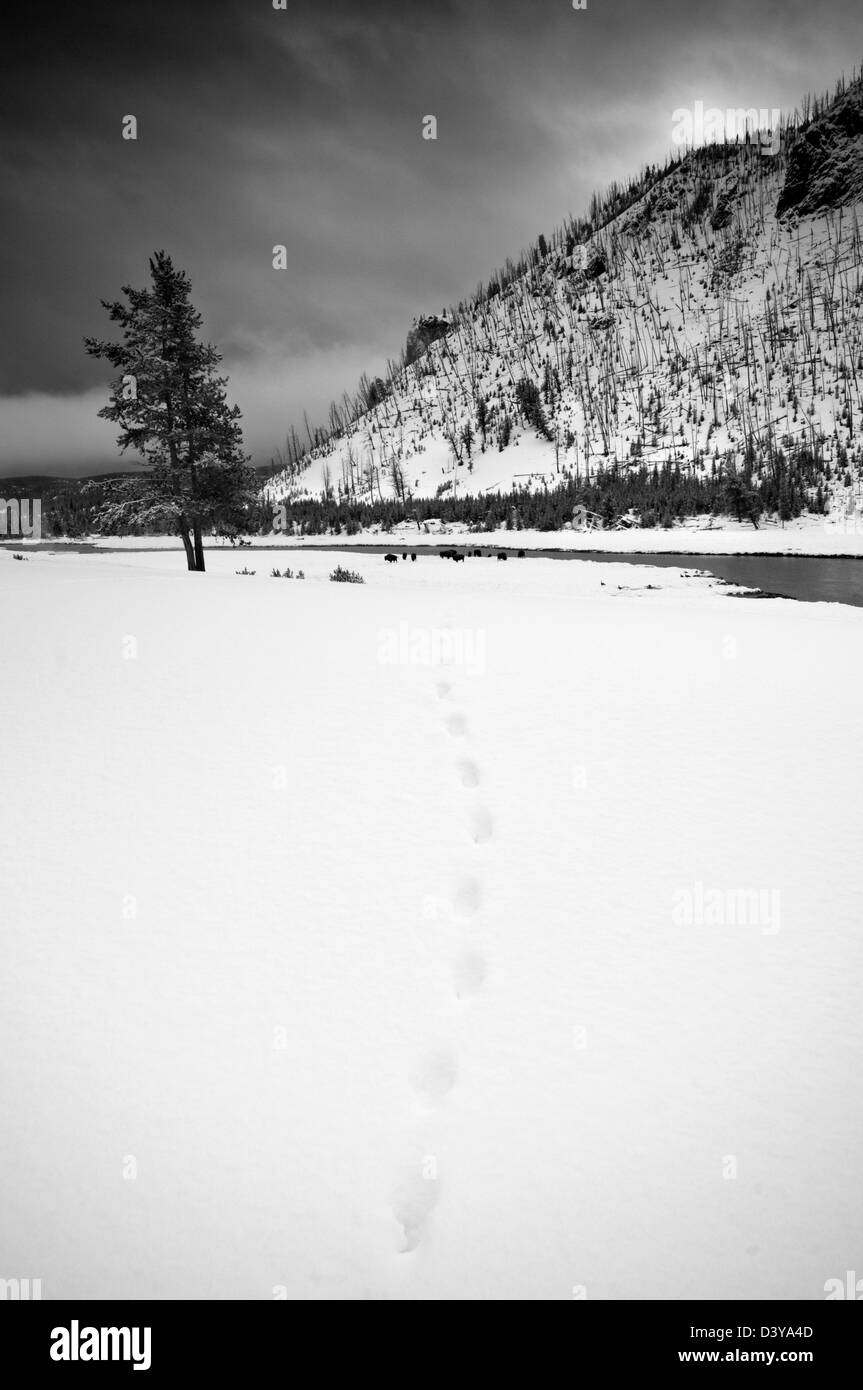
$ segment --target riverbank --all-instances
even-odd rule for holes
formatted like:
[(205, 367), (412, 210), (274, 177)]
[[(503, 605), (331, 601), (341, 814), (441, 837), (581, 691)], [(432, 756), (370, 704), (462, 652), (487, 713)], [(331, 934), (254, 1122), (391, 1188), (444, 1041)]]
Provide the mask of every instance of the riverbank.
[[(502, 529), (494, 532), (473, 532), (462, 524), (445, 525), (429, 522), (425, 528), (408, 523), (384, 532), (380, 527), (368, 528), (353, 535), (299, 536), (277, 533), (248, 538), (253, 547), (265, 549), (359, 548), (385, 546), (395, 549), (427, 547), (431, 550), (442, 544), (530, 551), (577, 553), (683, 555), (713, 555), (863, 557), (863, 518), (852, 518), (846, 521), (808, 516), (784, 524), (764, 522), (758, 528), (725, 520), (718, 526), (713, 518), (692, 518), (673, 528), (544, 532)], [(0, 542), (8, 548), (26, 549), (36, 544), (53, 549), (71, 548), (121, 550), (180, 549), (180, 542), (171, 536), (97, 536), (75, 539), (45, 537), (40, 543), (25, 540)], [(208, 537), (206, 549), (230, 547), (227, 541)]]
[[(477, 554), (487, 560), (503, 554), (509, 559), (627, 565), (656, 570), (702, 571), (730, 585), (741, 586), (768, 595), (814, 602), (841, 603), (863, 608), (863, 556), (853, 553), (838, 554), (780, 551), (728, 551), (592, 550), (521, 544), (524, 533), (502, 533), (501, 542), (489, 544), (488, 538), (465, 532), (449, 532), (431, 536), (424, 534), (421, 542), (392, 534), (310, 539), (259, 537), (239, 548), (212, 542), (206, 547), (211, 560), (220, 557), (261, 556), (269, 554), (277, 565), (289, 555), (294, 566), (306, 562), (302, 557), (349, 556), (379, 557), (386, 554), (425, 560), (438, 556), (443, 549), (454, 549), (475, 563)], [(186, 564), (178, 543), (168, 537), (109, 538), (32, 547), (28, 553), (126, 555), (174, 555), (179, 568)], [(640, 542), (652, 533), (640, 531), (624, 535)], [(599, 532), (592, 539), (612, 539), (614, 534)], [(550, 541), (547, 532), (532, 539)], [(677, 533), (681, 542), (690, 536)]]

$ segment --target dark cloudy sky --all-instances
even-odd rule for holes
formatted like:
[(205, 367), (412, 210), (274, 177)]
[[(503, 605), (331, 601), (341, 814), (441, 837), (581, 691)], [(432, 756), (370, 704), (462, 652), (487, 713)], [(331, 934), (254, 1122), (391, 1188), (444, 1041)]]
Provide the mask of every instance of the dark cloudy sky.
[[(163, 247), (189, 272), (208, 338), (221, 348), (255, 463), (265, 463), (289, 424), (324, 416), (328, 401), (398, 354), (412, 316), (461, 299), (507, 257), (587, 204), (591, 191), (666, 156), (671, 147), (672, 110), (685, 106), (793, 108), (807, 89), (824, 90), (863, 55), (858, 0), (593, 0), (580, 12), (567, 0), (294, 0), (280, 11), (268, 0), (57, 0), (20, 7), (0, 51), (0, 221), (3, 231), (0, 331), (0, 471), (83, 472), (117, 465), (113, 429), (95, 417), (105, 398), (105, 365), (86, 358), (81, 337), (108, 330), (99, 299), (116, 297), (122, 283), (144, 284), (149, 253)], [(138, 142), (120, 138), (125, 114), (138, 117)], [(422, 140), (422, 116), (438, 117), (438, 141)], [(272, 269), (272, 246), (287, 245), (289, 269)]]

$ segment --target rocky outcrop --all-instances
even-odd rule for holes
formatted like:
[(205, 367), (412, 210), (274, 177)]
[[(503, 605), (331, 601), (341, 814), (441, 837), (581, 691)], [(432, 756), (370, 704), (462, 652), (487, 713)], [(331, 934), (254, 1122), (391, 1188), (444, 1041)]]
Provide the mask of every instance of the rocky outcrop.
[(584, 273), (588, 281), (596, 279), (602, 274), (606, 273), (608, 268), (607, 256), (603, 248), (597, 247), (593, 251), (586, 264)]
[(863, 84), (858, 80), (826, 110), (811, 120), (803, 130), (791, 136), (785, 180), (777, 205), (779, 216), (793, 212), (802, 216), (849, 204), (863, 197)]
[(449, 333), (453, 325), (446, 317), (434, 315), (422, 316), (414, 322), (407, 336), (406, 351), (407, 364), (410, 364), (423, 354), (431, 344)]
[(715, 230), (726, 228), (732, 220), (734, 212), (734, 205), (730, 191), (724, 191), (718, 198), (710, 220), (711, 227)]

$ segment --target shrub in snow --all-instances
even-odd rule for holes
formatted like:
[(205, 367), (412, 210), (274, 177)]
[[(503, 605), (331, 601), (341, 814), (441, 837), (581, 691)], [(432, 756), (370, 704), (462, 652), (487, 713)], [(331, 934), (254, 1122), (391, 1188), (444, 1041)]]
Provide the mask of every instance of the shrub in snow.
[(364, 579), (359, 573), (346, 569), (339, 565), (331, 573), (329, 577), (331, 581), (335, 582), (350, 583), (364, 583)]

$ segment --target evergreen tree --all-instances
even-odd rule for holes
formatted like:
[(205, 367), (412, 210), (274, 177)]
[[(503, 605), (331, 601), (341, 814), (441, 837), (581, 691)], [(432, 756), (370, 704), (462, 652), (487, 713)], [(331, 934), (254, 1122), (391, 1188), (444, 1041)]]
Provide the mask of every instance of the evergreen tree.
[(232, 537), (247, 529), (249, 509), (256, 501), (255, 480), (243, 451), (239, 408), (227, 405), (226, 380), (215, 373), (222, 356), (210, 345), (197, 341), (203, 318), (190, 302), (191, 284), (185, 273), (176, 268), (163, 250), (149, 260), (152, 288), (139, 290), (123, 286), (127, 302), (102, 302), (112, 322), (120, 326), (121, 342), (87, 338), (84, 345), (91, 356), (107, 359), (119, 373), (111, 388), (111, 401), (98, 414), (120, 426), (119, 450), (135, 449), (147, 471), (117, 481), (101, 517), (108, 529), (131, 521), (151, 525), (168, 524), (182, 538), (189, 570), (204, 571), (203, 530), (207, 528)]
[(533, 381), (525, 377), (516, 382), (515, 393), (518, 404), (527, 423), (535, 427), (538, 433), (546, 439), (551, 440), (551, 432), (543, 411), (539, 389)]

